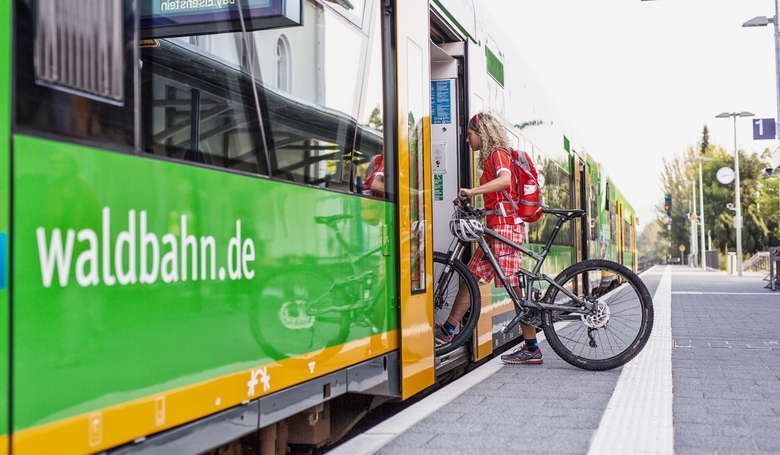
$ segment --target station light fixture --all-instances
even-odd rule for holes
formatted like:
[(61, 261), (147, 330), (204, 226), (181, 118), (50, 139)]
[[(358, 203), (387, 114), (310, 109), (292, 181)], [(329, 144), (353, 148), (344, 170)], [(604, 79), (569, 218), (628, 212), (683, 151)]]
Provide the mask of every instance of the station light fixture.
[(763, 16), (757, 16), (743, 23), (742, 27), (760, 27), (769, 25), (774, 23), (774, 17), (770, 18)]

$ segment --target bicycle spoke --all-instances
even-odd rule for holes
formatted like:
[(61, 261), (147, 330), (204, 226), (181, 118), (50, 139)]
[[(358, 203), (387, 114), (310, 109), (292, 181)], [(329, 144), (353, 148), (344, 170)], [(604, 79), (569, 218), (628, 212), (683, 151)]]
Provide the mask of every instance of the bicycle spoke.
[(634, 307), (616, 312), (610, 312), (610, 316), (611, 318), (617, 315), (619, 315), (625, 313), (629, 311), (635, 310), (639, 312), (641, 315), (641, 308), (639, 307)]
[[(614, 354), (614, 347), (610, 341), (608, 335), (605, 331), (604, 335), (604, 339), (605, 337), (608, 347), (609, 345), (610, 351), (610, 352)], [(599, 330), (599, 338), (601, 341), (602, 337), (602, 332), (603, 331)]]
[[(627, 345), (623, 339), (618, 336), (616, 332), (615, 334), (613, 331), (613, 336), (619, 341), (620, 341), (621, 344), (626, 345)], [(605, 328), (605, 332), (609, 332), (610, 331), (606, 326)]]

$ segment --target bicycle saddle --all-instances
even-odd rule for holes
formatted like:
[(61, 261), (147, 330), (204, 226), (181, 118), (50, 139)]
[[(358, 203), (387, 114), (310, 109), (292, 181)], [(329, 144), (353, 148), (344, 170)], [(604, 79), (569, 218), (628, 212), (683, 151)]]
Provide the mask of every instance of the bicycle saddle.
[(324, 216), (317, 216), (314, 218), (316, 223), (321, 224), (329, 225), (334, 224), (340, 221), (352, 218), (352, 216), (344, 214), (336, 214), (338, 215)]
[(561, 210), (545, 208), (542, 210), (546, 213), (552, 214), (557, 216), (561, 216), (570, 219), (581, 217), (586, 214), (585, 210), (579, 209), (563, 209)]

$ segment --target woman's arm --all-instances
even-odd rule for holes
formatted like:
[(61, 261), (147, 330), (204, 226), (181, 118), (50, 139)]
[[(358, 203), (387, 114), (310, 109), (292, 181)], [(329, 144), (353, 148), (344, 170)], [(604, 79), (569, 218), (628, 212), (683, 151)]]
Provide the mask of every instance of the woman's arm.
[(511, 173), (507, 170), (503, 169), (499, 171), (499, 175), (494, 179), (482, 185), (480, 185), (471, 189), (461, 188), (458, 195), (465, 193), (466, 198), (481, 194), (489, 193), (500, 192), (509, 188), (511, 184)]

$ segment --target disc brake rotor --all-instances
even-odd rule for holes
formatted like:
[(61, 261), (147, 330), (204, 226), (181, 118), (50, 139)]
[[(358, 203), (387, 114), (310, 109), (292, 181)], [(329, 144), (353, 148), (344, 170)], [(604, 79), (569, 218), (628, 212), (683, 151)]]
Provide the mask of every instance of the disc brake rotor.
[(585, 315), (586, 314), (581, 315), (581, 319), (586, 326), (592, 329), (599, 329), (605, 326), (609, 320), (610, 316), (610, 310), (608, 306), (604, 303), (597, 302), (598, 307), (596, 311), (592, 313)]

